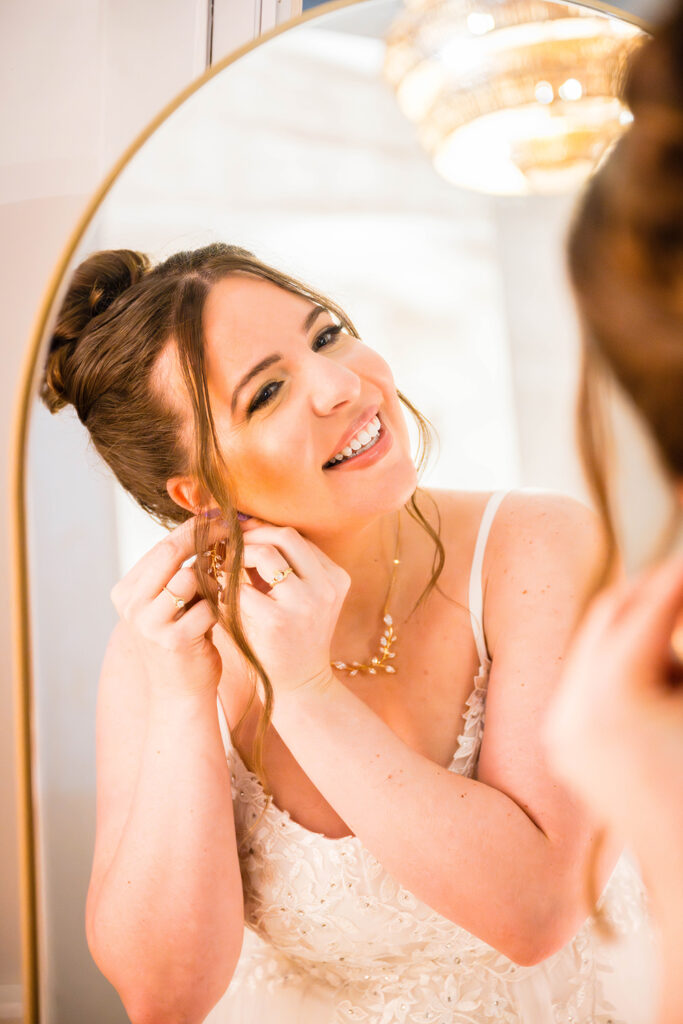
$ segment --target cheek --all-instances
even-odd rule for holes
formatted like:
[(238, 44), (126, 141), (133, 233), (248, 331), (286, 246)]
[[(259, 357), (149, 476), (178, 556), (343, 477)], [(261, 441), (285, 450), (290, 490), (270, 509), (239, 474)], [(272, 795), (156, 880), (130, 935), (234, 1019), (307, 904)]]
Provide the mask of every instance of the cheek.
[(247, 505), (251, 500), (268, 502), (270, 496), (274, 495), (284, 502), (288, 493), (297, 488), (299, 478), (295, 470), (302, 460), (296, 454), (301, 446), (301, 439), (296, 436), (297, 420), (291, 425), (279, 417), (270, 421), (265, 420), (254, 427), (247, 442), (227, 460), (237, 493)]
[(389, 363), (375, 350), (362, 343), (358, 343), (356, 364), (354, 368), (361, 375), (382, 386), (383, 390), (395, 389), (394, 379)]

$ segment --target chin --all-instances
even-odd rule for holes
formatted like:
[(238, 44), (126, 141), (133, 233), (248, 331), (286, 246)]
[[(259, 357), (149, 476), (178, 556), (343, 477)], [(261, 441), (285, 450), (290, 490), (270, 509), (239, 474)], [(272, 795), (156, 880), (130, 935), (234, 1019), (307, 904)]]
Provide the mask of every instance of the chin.
[(416, 467), (409, 454), (396, 465), (390, 471), (367, 495), (365, 509), (371, 515), (383, 514), (400, 509), (407, 503), (418, 485), (418, 477)]

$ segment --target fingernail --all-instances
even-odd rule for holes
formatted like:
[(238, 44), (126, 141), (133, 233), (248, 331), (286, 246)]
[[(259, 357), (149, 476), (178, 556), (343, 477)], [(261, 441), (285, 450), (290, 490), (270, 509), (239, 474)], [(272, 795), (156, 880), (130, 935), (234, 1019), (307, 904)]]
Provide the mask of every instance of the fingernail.
[(249, 516), (241, 512), (237, 512), (237, 517), (239, 521), (245, 521), (252, 517)]
[(214, 508), (205, 513), (206, 518), (213, 519), (218, 517), (222, 514), (220, 508)]

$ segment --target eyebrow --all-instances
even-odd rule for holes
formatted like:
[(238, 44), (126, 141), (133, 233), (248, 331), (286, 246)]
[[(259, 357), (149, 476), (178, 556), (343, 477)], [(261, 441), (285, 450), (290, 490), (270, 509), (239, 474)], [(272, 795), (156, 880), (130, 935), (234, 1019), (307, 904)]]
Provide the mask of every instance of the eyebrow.
[[(241, 391), (253, 378), (273, 364), (284, 359), (284, 356), (280, 353), (273, 353), (262, 360), (251, 368), (241, 379), (234, 390), (231, 401), (231, 412), (234, 414), (238, 398)], [(307, 332), (320, 314), (328, 311), (320, 305), (315, 305), (309, 312), (303, 322), (302, 327), (303, 332)]]

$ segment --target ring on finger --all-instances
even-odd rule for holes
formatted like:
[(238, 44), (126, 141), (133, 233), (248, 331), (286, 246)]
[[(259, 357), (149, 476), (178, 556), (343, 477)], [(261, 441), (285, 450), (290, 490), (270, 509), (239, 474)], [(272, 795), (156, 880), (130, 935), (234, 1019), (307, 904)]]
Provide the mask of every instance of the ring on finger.
[(164, 586), (163, 585), (162, 590), (169, 594), (174, 601), (177, 609), (181, 609), (185, 607), (186, 603), (183, 599), (174, 594), (168, 587)]
[(287, 566), (286, 568), (277, 572), (270, 583), (270, 586), (273, 587), (284, 580), (288, 575), (294, 571), (291, 566)]

